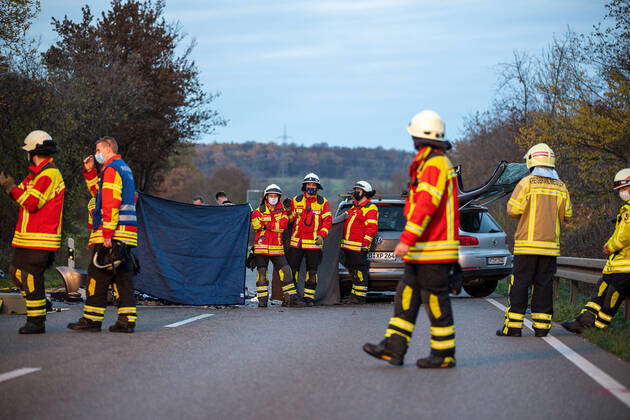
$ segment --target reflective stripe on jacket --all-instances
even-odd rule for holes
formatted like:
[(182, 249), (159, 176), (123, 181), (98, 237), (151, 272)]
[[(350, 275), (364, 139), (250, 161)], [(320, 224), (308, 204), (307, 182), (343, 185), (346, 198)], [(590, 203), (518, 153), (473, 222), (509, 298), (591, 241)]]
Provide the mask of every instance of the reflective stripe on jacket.
[(12, 242), (12, 247), (54, 251), (59, 250), (61, 242), (62, 218), (65, 190), (65, 185), (61, 173), (54, 163), (53, 158), (47, 158), (36, 167), (30, 166), (28, 176), (17, 186), (10, 191), (11, 198), (20, 206), (18, 218)]
[(311, 197), (300, 195), (293, 198), (289, 212), (289, 221), (294, 223), (291, 238), (290, 246), (294, 248), (309, 249), (321, 249), (316, 243), (316, 239), (318, 235), (324, 238), (327, 236), (332, 225), (332, 216), (327, 198), (318, 195)]
[(624, 273), (630, 273), (630, 203), (626, 203), (619, 211), (616, 220), (615, 231), (605, 245), (611, 253), (603, 270), (603, 274)]
[(345, 219), (343, 230), (343, 237), (341, 243), (341, 248), (353, 251), (359, 252), (370, 247), (374, 237), (378, 231), (378, 208), (369, 200), (361, 206), (357, 201), (354, 201), (354, 205), (345, 212), (349, 218)]
[(96, 244), (103, 243), (105, 238), (109, 238), (123, 242), (131, 246), (137, 246), (137, 228), (135, 184), (131, 170), (121, 158), (120, 155), (113, 155), (103, 166), (95, 184), (94, 180), (97, 176), (96, 170), (83, 173), (92, 195), (96, 197), (96, 204), (93, 213), (93, 225), (88, 246), (92, 246)]
[(260, 254), (273, 256), (284, 255), (284, 250), (282, 238), (282, 232), (288, 227), (288, 217), (287, 212), (283, 205), (279, 202), (272, 211), (265, 202), (251, 213), (251, 223), (252, 227), (256, 232), (254, 240), (254, 254)]
[(561, 227), (565, 219), (572, 217), (572, 207), (568, 190), (562, 181), (544, 177), (529, 175), (519, 182), (507, 204), (507, 211), (509, 216), (519, 219), (515, 237), (514, 254), (560, 256), (560, 241)]
[(448, 263), (458, 261), (459, 241), (459, 211), (457, 199), (458, 194), (455, 171), (443, 151), (426, 146), (420, 149), (409, 169), (411, 181), (404, 212), (407, 222), (399, 240), (411, 247), (404, 259), (406, 263)]

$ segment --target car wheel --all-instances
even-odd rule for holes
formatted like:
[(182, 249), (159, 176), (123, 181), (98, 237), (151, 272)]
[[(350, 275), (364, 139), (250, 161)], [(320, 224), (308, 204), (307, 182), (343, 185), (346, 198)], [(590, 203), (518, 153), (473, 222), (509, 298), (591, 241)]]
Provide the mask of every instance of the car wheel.
[(494, 280), (486, 280), (482, 282), (474, 284), (464, 285), (463, 288), (471, 297), (478, 298), (489, 296), (497, 288), (498, 281)]

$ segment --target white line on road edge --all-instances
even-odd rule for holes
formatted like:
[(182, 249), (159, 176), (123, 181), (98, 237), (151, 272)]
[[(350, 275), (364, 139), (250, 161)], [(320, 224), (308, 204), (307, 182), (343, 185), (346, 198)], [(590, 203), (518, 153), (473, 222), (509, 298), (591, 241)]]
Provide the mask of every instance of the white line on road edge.
[[(575, 365), (623, 403), (630, 408), (630, 393), (624, 386), (586, 359), (555, 337), (549, 335), (542, 339), (546, 342)], [(504, 312), (508, 308), (495, 300), (490, 298), (486, 298), (487, 301)], [(525, 319), (523, 324), (533, 331), (532, 321)]]
[(204, 315), (200, 315), (174, 323), (173, 324), (165, 325), (165, 327), (170, 327), (168, 328), (177, 327), (191, 322), (213, 316), (213, 314), (202, 314)]
[(0, 382), (2, 382), (18, 377), (32, 373), (41, 370), (41, 368), (20, 368), (22, 369), (17, 369), (6, 373), (0, 374)]

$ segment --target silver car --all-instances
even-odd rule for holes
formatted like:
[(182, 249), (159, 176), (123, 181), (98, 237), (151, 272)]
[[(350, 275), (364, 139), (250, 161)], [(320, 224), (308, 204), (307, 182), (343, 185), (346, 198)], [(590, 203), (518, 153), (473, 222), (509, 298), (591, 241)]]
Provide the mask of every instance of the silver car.
[[(512, 272), (512, 256), (507, 246), (507, 235), (488, 211), (486, 205), (510, 193), (521, 178), (529, 173), (524, 164), (501, 162), (490, 179), (482, 185), (472, 190), (463, 190), (461, 172), (458, 167), (458, 181), (461, 192), (459, 196), (460, 210), (460, 251), (459, 262), (463, 271), (463, 288), (472, 297), (484, 297), (490, 295), (496, 288), (498, 281)], [(405, 196), (377, 196), (371, 201), (379, 208), (379, 229), (368, 255), (370, 266), (370, 276), (369, 291), (375, 292), (394, 291), (403, 274), (404, 264), (401, 259), (394, 256), (393, 252), (406, 223), (403, 213)], [(344, 254), (340, 253), (339, 275), (342, 293), (349, 292), (351, 279), (344, 265)], [(352, 200), (348, 197), (339, 204), (335, 217), (339, 216), (352, 205)]]

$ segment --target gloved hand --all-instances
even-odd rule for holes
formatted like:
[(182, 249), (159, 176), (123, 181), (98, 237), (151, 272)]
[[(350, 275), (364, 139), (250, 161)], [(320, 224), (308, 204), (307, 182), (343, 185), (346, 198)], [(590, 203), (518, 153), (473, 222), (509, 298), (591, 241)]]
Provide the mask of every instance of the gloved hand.
[(16, 186), (15, 179), (11, 176), (2, 172), (0, 172), (0, 186), (4, 188), (7, 192), (8, 193)]
[(449, 288), (451, 293), (455, 295), (460, 295), (463, 284), (462, 268), (459, 263), (454, 263), (449, 274), (448, 281), (449, 279)]
[(319, 247), (323, 247), (324, 242), (324, 238), (320, 235), (318, 235), (315, 241), (316, 245)]

